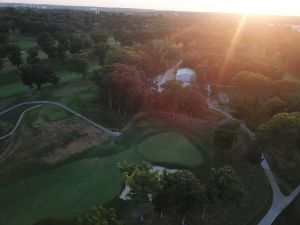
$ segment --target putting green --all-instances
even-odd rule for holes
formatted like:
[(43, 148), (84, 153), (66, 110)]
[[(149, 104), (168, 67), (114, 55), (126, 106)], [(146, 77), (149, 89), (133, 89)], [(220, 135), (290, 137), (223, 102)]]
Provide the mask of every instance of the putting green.
[(193, 167), (200, 166), (203, 162), (203, 157), (200, 151), (195, 145), (182, 135), (177, 133), (163, 133), (161, 134), (155, 135), (147, 139), (143, 142), (138, 145), (137, 148), (138, 152), (144, 156), (144, 157), (153, 162), (162, 162), (173, 163), (185, 166)]

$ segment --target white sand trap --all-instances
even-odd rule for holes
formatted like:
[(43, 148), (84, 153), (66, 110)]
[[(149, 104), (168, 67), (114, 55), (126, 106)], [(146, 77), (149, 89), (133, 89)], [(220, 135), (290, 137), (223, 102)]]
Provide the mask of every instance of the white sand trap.
[[(157, 173), (162, 174), (165, 169), (167, 173), (174, 173), (178, 171), (177, 169), (169, 169), (164, 167), (156, 166), (152, 166), (154, 167), (150, 170), (153, 172), (159, 172)], [(125, 187), (119, 196), (120, 199), (126, 200), (130, 200), (131, 199), (127, 196), (131, 189), (129, 188), (127, 184), (126, 185)], [(150, 196), (149, 197), (150, 199)]]

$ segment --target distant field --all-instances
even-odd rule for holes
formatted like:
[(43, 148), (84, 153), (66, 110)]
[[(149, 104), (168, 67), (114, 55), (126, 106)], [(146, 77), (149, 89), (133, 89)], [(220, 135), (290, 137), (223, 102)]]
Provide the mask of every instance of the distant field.
[(285, 80), (296, 81), (300, 82), (300, 77), (298, 77), (292, 74), (288, 73), (287, 74), (286, 73), (284, 77), (283, 77)]
[(198, 148), (186, 138), (184, 136), (177, 133), (163, 133), (150, 137), (140, 144), (137, 147), (138, 152), (142, 154), (146, 158), (151, 161), (156, 162), (165, 162), (194, 167), (199, 166), (203, 163), (203, 158)]
[[(0, 72), (0, 98), (8, 97), (10, 96), (22, 94), (28, 94), (36, 90), (35, 86), (34, 89), (30, 89), (22, 83), (20, 78), (19, 76), (19, 72), (17, 69), (13, 69), (6, 73), (4, 72)], [(76, 80), (83, 79), (81, 75), (80, 74), (72, 73), (67, 70), (63, 68), (55, 71), (54, 72), (60, 79), (60, 84), (65, 83)], [(89, 65), (89, 72), (91, 72), (99, 68), (99, 66), (96, 61), (91, 61)], [(42, 87), (46, 88), (54, 85), (51, 84), (47, 84)], [(2, 81), (2, 77), (4, 78)]]
[(112, 36), (111, 36), (107, 39), (107, 43), (112, 47), (117, 47), (121, 46), (120, 42), (116, 41), (114, 37)]
[[(0, 72), (0, 98), (3, 98), (17, 95), (26, 94), (30, 94), (36, 90), (35, 86), (33, 90), (28, 88), (28, 86), (23, 85), (19, 75), (19, 70), (14, 65), (13, 67), (7, 58), (4, 61), (4, 68)], [(26, 51), (30, 48), (34, 47), (38, 47), (37, 43), (35, 38), (11, 32), (9, 36), (9, 43), (13, 44), (17, 44), (21, 49), (22, 56), (23, 62), (26, 62), (27, 55)], [(60, 78), (60, 83), (64, 83), (79, 79), (83, 79), (81, 75), (79, 74), (69, 72), (66, 68), (58, 68), (54, 69), (54, 73)], [(98, 64), (97, 60), (91, 60), (89, 63), (89, 67), (88, 72), (92, 72), (100, 68), (99, 64)], [(39, 58), (46, 59), (47, 55), (43, 51), (39, 50)], [(112, 44), (116, 42), (112, 36), (110, 40)], [(50, 84), (45, 84), (44, 88), (49, 86), (53, 86)]]

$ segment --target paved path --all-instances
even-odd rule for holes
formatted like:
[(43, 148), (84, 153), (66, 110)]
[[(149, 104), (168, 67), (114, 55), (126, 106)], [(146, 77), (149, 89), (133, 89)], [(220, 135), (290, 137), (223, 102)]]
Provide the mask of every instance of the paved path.
[[(271, 170), (269, 166), (267, 161), (263, 154), (262, 159), (261, 166), (263, 169), (271, 186), (273, 194), (273, 198), (271, 207), (262, 219), (258, 224), (259, 225), (272, 225), (272, 224), (275, 220), (288, 205), (300, 194), (300, 185), (288, 196), (283, 195), (278, 185), (274, 175)], [(208, 99), (208, 107), (223, 114), (225, 116), (226, 120), (235, 120), (230, 113), (225, 111), (221, 109), (217, 102), (212, 102), (209, 96)], [(243, 122), (240, 126), (242, 130), (243, 130), (249, 135), (252, 140), (256, 139), (255, 133), (250, 130)]]
[(1, 137), (0, 136), (0, 140), (4, 139), (10, 136), (15, 133), (16, 130), (20, 124), (24, 115), (29, 111), (33, 109), (41, 106), (42, 105), (37, 105), (35, 106), (34, 106), (24, 111), (23, 112), (19, 118), (16, 124), (12, 130), (7, 134)]
[(259, 223), (258, 225), (272, 225), (272, 224), (275, 220), (288, 205), (299, 195), (300, 191), (300, 185), (288, 196), (283, 195), (270, 168), (265, 158), (263, 156), (263, 159), (261, 163), (261, 165), (268, 179), (272, 189), (273, 193), (273, 197), (272, 204), (269, 210), (262, 219)]
[[(108, 133), (112, 135), (113, 136), (119, 136), (122, 134), (119, 132), (114, 132), (100, 125), (86, 117), (76, 112), (70, 108), (60, 103), (51, 101), (33, 101), (29, 102), (26, 102), (18, 104), (0, 112), (0, 116), (1, 116), (19, 107), (29, 105), (46, 104), (50, 105), (54, 105), (62, 108), (81, 119), (87, 122), (95, 127)], [(14, 133), (17, 128), (19, 125), (23, 117), (27, 110), (25, 110), (20, 117), (16, 125), (12, 131), (7, 135), (5, 135), (6, 137)], [(1, 137), (0, 140), (2, 139)]]

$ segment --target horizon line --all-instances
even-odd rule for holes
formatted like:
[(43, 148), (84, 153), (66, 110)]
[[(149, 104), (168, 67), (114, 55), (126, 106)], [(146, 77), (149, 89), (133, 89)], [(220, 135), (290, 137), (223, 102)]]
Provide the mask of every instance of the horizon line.
[(15, 2), (3, 2), (0, 0), (0, 7), (2, 3), (3, 4), (14, 4), (31, 5), (35, 5), (56, 6), (77, 7), (103, 8), (110, 9), (124, 9), (152, 11), (163, 12), (171, 12), (192, 13), (214, 13), (235, 14), (239, 15), (258, 16), (269, 16), (290, 17), (300, 17), (300, 15), (279, 14), (265, 13), (246, 13), (234, 11), (204, 11), (206, 10), (201, 11), (185, 10), (165, 9), (145, 8), (139, 7), (133, 8), (129, 7), (125, 7), (119, 6), (121, 7), (109, 6), (105, 6), (85, 5), (61, 4), (41, 3), (35, 3)]

